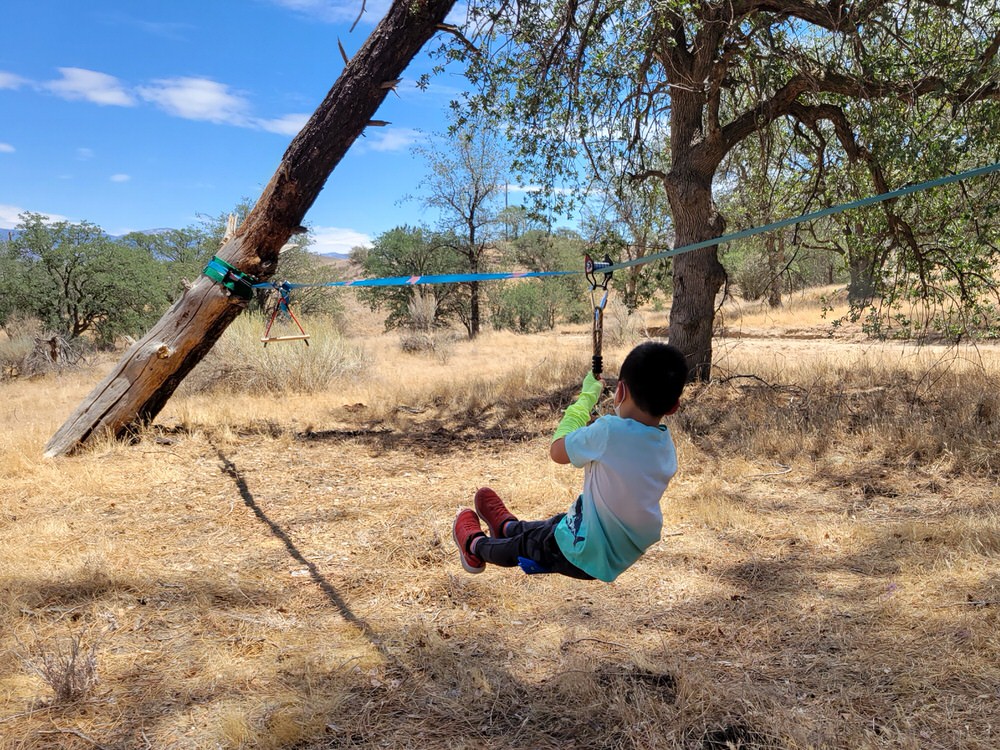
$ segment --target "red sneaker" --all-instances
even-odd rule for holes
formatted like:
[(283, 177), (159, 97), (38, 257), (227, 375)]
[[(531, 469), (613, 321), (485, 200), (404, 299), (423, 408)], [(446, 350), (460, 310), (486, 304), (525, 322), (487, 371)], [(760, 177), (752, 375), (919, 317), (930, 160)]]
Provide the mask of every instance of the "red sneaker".
[(518, 520), (506, 507), (500, 497), (491, 488), (483, 487), (477, 491), (474, 500), (474, 505), (477, 513), (488, 525), (491, 537), (504, 538), (503, 527), (506, 522)]
[(477, 536), (484, 536), (481, 527), (479, 519), (475, 512), (470, 509), (466, 508), (458, 512), (453, 525), (453, 539), (459, 550), (461, 563), (467, 572), (475, 574), (480, 573), (485, 569), (485, 564), (482, 559), (472, 554), (469, 550), (469, 544)]

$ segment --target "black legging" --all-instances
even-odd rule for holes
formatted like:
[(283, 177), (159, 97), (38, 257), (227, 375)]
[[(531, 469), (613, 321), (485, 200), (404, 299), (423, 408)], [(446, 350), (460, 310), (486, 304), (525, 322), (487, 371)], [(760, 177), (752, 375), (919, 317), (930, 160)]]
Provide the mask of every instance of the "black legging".
[(519, 557), (535, 562), (546, 573), (556, 573), (581, 580), (592, 580), (594, 578), (566, 560), (555, 539), (555, 528), (566, 514), (562, 513), (547, 520), (539, 521), (510, 521), (506, 525), (504, 538), (487, 537), (476, 544), (475, 554), (486, 562), (504, 567), (513, 567), (519, 564)]

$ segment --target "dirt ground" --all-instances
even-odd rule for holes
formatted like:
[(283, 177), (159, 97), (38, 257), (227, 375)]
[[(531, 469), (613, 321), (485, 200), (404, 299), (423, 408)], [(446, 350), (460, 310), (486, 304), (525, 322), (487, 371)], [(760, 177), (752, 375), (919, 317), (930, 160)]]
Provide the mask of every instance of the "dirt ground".
[[(814, 341), (723, 341), (719, 373), (734, 380), (695, 390), (673, 423), (682, 469), (665, 498), (665, 538), (612, 585), (494, 569), (473, 577), (460, 568), (450, 537), (450, 521), (481, 485), (493, 486), (521, 517), (542, 517), (566, 509), (579, 490), (580, 473), (547, 460), (547, 442), (568, 392), (523, 393), (523, 402), (472, 416), (409, 403), (390, 420), (352, 392), (324, 400), (280, 399), (229, 418), (193, 419), (185, 403), (172, 404), (137, 445), (108, 445), (74, 458), (43, 462), (30, 453), (53, 427), (52, 417), (35, 424), (32, 406), (47, 398), (55, 415), (67, 413), (91, 384), (50, 380), (4, 388), (4, 418), (29, 430), (25, 441), (8, 443), (0, 515), (0, 748), (713, 748), (993, 748), (1000, 732), (1000, 524), (997, 475), (951, 459), (962, 450), (996, 452), (989, 448), (929, 447), (915, 435), (871, 416), (898, 407), (920, 432), (950, 412), (944, 398), (905, 402), (856, 384), (839, 394), (798, 381), (750, 378), (740, 352), (783, 358), (790, 372)], [(56, 702), (39, 672), (46, 654), (67, 654), (73, 638), (94, 654), (98, 681), (79, 700)], [(836, 433), (801, 418), (835, 406), (845, 427)], [(997, 431), (996, 413), (967, 428)]]

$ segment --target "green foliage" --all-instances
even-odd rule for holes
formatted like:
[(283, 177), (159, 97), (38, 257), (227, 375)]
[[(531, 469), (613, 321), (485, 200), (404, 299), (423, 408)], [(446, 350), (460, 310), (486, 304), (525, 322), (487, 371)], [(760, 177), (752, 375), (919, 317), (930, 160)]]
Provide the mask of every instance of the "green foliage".
[[(163, 266), (143, 249), (132, 244), (111, 239), (100, 228), (86, 222), (75, 224), (67, 222), (46, 223), (42, 215), (25, 213), (18, 227), (21, 235), (5, 249), (5, 258), (16, 265), (13, 277), (19, 287), (15, 293), (18, 314), (36, 316), (50, 330), (71, 339), (88, 333), (100, 344), (109, 344), (122, 334), (138, 334), (156, 320), (169, 303), (168, 282)], [(13, 314), (6, 310), (4, 322)]]
[[(560, 318), (576, 322), (586, 319), (589, 309), (585, 301), (587, 287), (582, 275), (529, 279), (518, 282), (508, 282), (490, 288), (489, 297), (492, 324), (495, 329), (506, 329), (521, 333), (534, 332), (553, 328)], [(504, 268), (536, 272), (568, 270), (582, 267), (584, 243), (576, 233), (564, 231), (553, 234), (537, 229), (526, 230), (513, 242), (502, 244)]]
[(558, 307), (555, 301), (558, 297), (558, 293), (550, 279), (528, 279), (503, 285), (493, 299), (491, 321), (496, 330), (506, 329), (519, 333), (533, 333), (550, 329), (555, 326)]
[(12, 337), (11, 324), (31, 315), (29, 303), (30, 297), (28, 285), (29, 281), (27, 264), (22, 262), (17, 245), (13, 242), (2, 241), (0, 245), (0, 327)]
[[(101, 228), (89, 223), (47, 222), (41, 214), (24, 213), (15, 236), (0, 243), (0, 328), (12, 334), (22, 321), (37, 320), (47, 331), (72, 339), (85, 338), (100, 345), (111, 345), (121, 335), (139, 336), (151, 326), (192, 280), (196, 280), (219, 247), (226, 229), (228, 214), (205, 220), (198, 226), (147, 233), (132, 232), (119, 239), (108, 236)], [(309, 250), (310, 238), (306, 232), (293, 238), (293, 242), (280, 254), (276, 276), (302, 283), (336, 280), (331, 268)], [(295, 312), (336, 316), (341, 310), (338, 298), (324, 289), (306, 289), (295, 293)], [(235, 211), (249, 212), (250, 202), (244, 200)], [(268, 304), (267, 293), (260, 294), (261, 303)]]
[[(457, 273), (464, 271), (461, 259), (448, 249), (441, 237), (421, 227), (400, 226), (383, 233), (376, 238), (371, 248), (354, 248), (350, 260), (361, 266), (365, 276), (372, 278)], [(386, 329), (414, 326), (410, 308), (414, 298), (414, 287), (359, 287), (358, 292), (360, 299), (369, 305), (372, 310), (382, 310), (387, 313), (385, 323)], [(439, 285), (433, 289), (435, 305), (433, 316), (434, 325), (443, 325), (460, 319), (466, 303), (465, 295), (460, 285)]]
[[(609, 256), (613, 262), (636, 260), (668, 249), (672, 246), (673, 232), (670, 209), (662, 183), (655, 181), (637, 182), (622, 174), (620, 166), (613, 161), (604, 160), (603, 164), (607, 172), (601, 180), (605, 184), (604, 199), (600, 206), (589, 205), (584, 207), (583, 222), (584, 231), (591, 240), (591, 255), (598, 259)], [(648, 302), (660, 291), (670, 293), (671, 260), (652, 263), (637, 265), (619, 271), (613, 278), (613, 288), (629, 314)]]
[(123, 244), (145, 254), (161, 264), (168, 282), (168, 292), (171, 299), (179, 296), (183, 291), (185, 283), (194, 282), (218, 249), (218, 240), (201, 228), (189, 227), (184, 229), (173, 229), (151, 233), (131, 232), (120, 239)]

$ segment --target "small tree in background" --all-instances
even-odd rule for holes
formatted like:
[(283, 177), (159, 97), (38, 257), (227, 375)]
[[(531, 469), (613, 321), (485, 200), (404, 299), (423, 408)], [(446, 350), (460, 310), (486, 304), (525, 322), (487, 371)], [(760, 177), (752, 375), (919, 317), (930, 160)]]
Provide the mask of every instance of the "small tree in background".
[[(435, 234), (422, 227), (399, 226), (376, 237), (371, 248), (353, 248), (349, 259), (363, 270), (365, 276), (374, 278), (383, 277), (456, 273), (462, 270), (461, 259), (447, 249)], [(413, 318), (410, 309), (414, 296), (414, 287), (358, 287), (358, 296), (373, 310), (386, 311), (385, 328), (390, 329), (411, 326)], [(452, 284), (438, 286), (434, 291), (433, 326), (442, 325), (452, 321), (459, 321), (466, 302), (461, 286)]]
[(53, 332), (72, 340), (89, 333), (99, 344), (110, 345), (119, 335), (137, 335), (154, 322), (170, 303), (169, 285), (163, 265), (145, 251), (129, 243), (113, 240), (98, 227), (89, 223), (47, 222), (41, 214), (25, 213), (21, 218), (13, 250), (8, 249), (8, 260), (13, 258), (20, 267), (20, 312), (34, 315)]
[[(448, 142), (448, 148), (421, 147), (414, 150), (427, 161), (430, 171), (421, 184), (426, 193), (423, 201), (426, 207), (437, 209), (441, 244), (461, 260), (464, 272), (479, 273), (486, 270), (488, 252), (502, 235), (500, 199), (506, 184), (507, 165), (504, 153), (497, 142), (483, 129), (467, 122)], [(480, 282), (466, 284), (468, 291), (468, 309), (462, 317), (470, 338), (477, 336), (481, 328)]]
[[(589, 204), (584, 207), (583, 224), (585, 234), (591, 241), (591, 255), (600, 260), (606, 253), (615, 262), (634, 260), (669, 249), (673, 241), (673, 227), (666, 193), (661, 184), (653, 182), (637, 182), (622, 174), (623, 166), (612, 162), (603, 166), (607, 175), (602, 182), (607, 186), (602, 192), (603, 200), (600, 205)], [(671, 265), (670, 260), (624, 268), (616, 273), (612, 283), (629, 315), (651, 299), (656, 292), (669, 290)]]
[[(519, 282), (502, 284), (491, 288), (489, 295), (492, 323), (495, 329), (507, 329), (523, 333), (552, 329), (560, 318), (576, 322), (586, 318), (587, 308), (585, 302), (586, 284), (581, 275), (563, 277), (527, 279)], [(504, 261), (507, 268), (537, 272), (568, 270), (582, 267), (585, 244), (578, 234), (570, 230), (562, 230), (552, 233), (539, 229), (528, 229), (514, 241), (502, 244)]]

